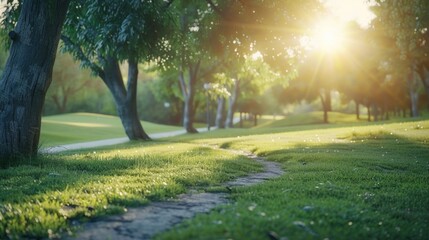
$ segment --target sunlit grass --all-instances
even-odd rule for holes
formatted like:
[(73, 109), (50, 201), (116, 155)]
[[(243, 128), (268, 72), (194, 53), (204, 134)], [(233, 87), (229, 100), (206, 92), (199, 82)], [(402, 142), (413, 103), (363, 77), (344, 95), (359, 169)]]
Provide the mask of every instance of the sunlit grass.
[[(270, 160), (282, 163), (286, 173), (283, 177), (252, 187), (233, 189), (233, 198), (237, 203), (222, 207), (208, 215), (200, 215), (193, 219), (166, 233), (159, 235), (158, 239), (335, 239), (426, 239), (429, 234), (429, 148), (429, 121), (423, 121), (369, 125), (356, 124), (346, 127), (319, 129), (308, 126), (302, 131), (296, 130), (274, 133), (271, 129), (264, 129), (270, 134), (265, 134), (259, 129), (243, 131), (239, 138), (231, 133), (223, 132), (207, 134), (207, 138), (188, 141), (222, 145), (224, 148), (245, 149), (266, 157)], [(284, 130), (291, 129), (277, 124), (276, 128)]]
[[(406, 122), (393, 121), (376, 123), (358, 122), (347, 122), (349, 116), (338, 114), (345, 122), (334, 124), (293, 125), (299, 120), (288, 118), (259, 128), (218, 130), (202, 134), (185, 135), (160, 141), (141, 144), (134, 143), (83, 151), (68, 152), (64, 154), (44, 156), (31, 162), (0, 172), (0, 234), (0, 238), (29, 238), (54, 237), (58, 234), (72, 230), (72, 222), (110, 214), (123, 212), (125, 208), (172, 197), (192, 187), (202, 190), (220, 191), (219, 183), (260, 169), (254, 162), (220, 150), (213, 150), (204, 146), (215, 145), (231, 149), (247, 150), (281, 163), (286, 172), (283, 177), (252, 187), (232, 189), (232, 196), (236, 203), (222, 207), (208, 215), (201, 215), (158, 237), (164, 239), (265, 239), (269, 238), (308, 239), (340, 238), (351, 239), (426, 239), (429, 233), (429, 187), (429, 121), (423, 119)], [(321, 115), (315, 114), (316, 119)]]
[(117, 147), (105, 148), (92, 151), (72, 152), (65, 154), (44, 156), (30, 163), (0, 171), (0, 239), (10, 238), (14, 239), (56, 237), (72, 230), (71, 223), (75, 220), (83, 220), (103, 215), (124, 212), (127, 207), (143, 205), (150, 201), (157, 201), (173, 197), (191, 187), (204, 189), (253, 171), (260, 170), (259, 166), (248, 159), (222, 151), (193, 144), (169, 143), (159, 143), (127, 144)]
[[(126, 137), (123, 127), (119, 118), (114, 116), (86, 113), (74, 113), (72, 114), (67, 114), (44, 117), (42, 120), (42, 129), (40, 142), (43, 147), (89, 141), (101, 140), (113, 138)], [(173, 131), (181, 129), (181, 127), (164, 125), (147, 122), (142, 122), (145, 131), (149, 134), (153, 133)]]

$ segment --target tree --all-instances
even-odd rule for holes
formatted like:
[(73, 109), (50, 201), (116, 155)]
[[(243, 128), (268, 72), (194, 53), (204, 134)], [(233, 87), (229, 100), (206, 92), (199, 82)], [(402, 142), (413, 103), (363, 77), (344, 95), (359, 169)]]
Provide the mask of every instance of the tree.
[(337, 87), (339, 76), (338, 71), (341, 69), (340, 62), (337, 55), (328, 55), (323, 52), (314, 50), (314, 51), (308, 53), (308, 55), (304, 61), (298, 66), (298, 77), (291, 82), (290, 86), (294, 89), (302, 94), (299, 100), (306, 100), (311, 102), (317, 99), (319, 99), (322, 105), (322, 109), (324, 113), (323, 118), (324, 123), (328, 123), (328, 111), (330, 111), (330, 92)]
[[(158, 1), (117, 1), (111, 2), (98, 0), (96, 1), (74, 1), (67, 19), (62, 39), (64, 43), (64, 49), (69, 52), (80, 61), (82, 66), (89, 68), (104, 82), (114, 97), (117, 111), (127, 135), (131, 140), (145, 140), (150, 139), (142, 127), (137, 110), (137, 96), (138, 62), (158, 59), (161, 49), (168, 47), (168, 43), (162, 39), (169, 31), (170, 21), (166, 3)], [(125, 85), (120, 66), (121, 61), (128, 61), (128, 77)]]
[(39, 142), (41, 122), (41, 115), (46, 93), (52, 79), (52, 72), (58, 45), (60, 34), (68, 8), (69, 0), (58, 0), (54, 1), (40, 0), (23, 1), (18, 20), (14, 29), (9, 35), (12, 41), (10, 52), (0, 83), (0, 160), (3, 167), (11, 163), (19, 157), (33, 156), (37, 154)]
[(183, 111), (183, 125), (188, 133), (196, 133), (197, 131), (193, 126), (195, 114), (195, 99), (197, 91), (203, 87), (202, 79), (209, 77), (213, 70), (219, 66), (219, 61), (212, 57), (210, 50), (210, 46), (212, 39), (210, 33), (216, 22), (216, 19), (211, 8), (203, 1), (177, 1), (173, 3), (175, 9), (178, 14), (176, 15), (177, 27), (174, 34), (175, 38), (171, 38), (172, 46), (169, 61), (167, 64), (170, 72), (176, 72), (184, 104)]
[[(288, 81), (288, 77), (292, 75), (285, 76), (273, 71), (271, 67), (266, 63), (260, 54), (253, 54), (255, 55), (245, 57), (243, 63), (236, 63), (235, 67), (229, 67), (229, 71), (231, 82), (229, 89), (230, 95), (228, 103), (228, 110), (225, 125), (227, 127), (233, 127), (233, 119), (237, 106), (240, 97), (249, 98), (255, 98), (261, 94), (273, 84), (281, 82), (285, 85)], [(231, 64), (230, 66), (235, 66)]]
[(380, 72), (379, 66), (382, 61), (380, 46), (378, 44), (380, 36), (370, 29), (363, 29), (355, 22), (350, 22), (345, 28), (345, 51), (340, 56), (341, 67), (336, 69), (336, 73), (338, 76), (337, 89), (343, 94), (343, 99), (348, 100), (352, 100), (355, 102), (357, 119), (360, 119), (359, 105), (364, 105), (368, 110), (368, 122), (371, 118), (370, 107), (377, 108), (376, 95), (380, 99), (381, 88), (386, 75)]
[[(376, 30), (381, 32), (393, 39), (399, 52), (399, 57), (392, 59), (399, 64), (405, 64), (408, 68), (403, 73), (403, 77), (407, 83), (411, 108), (412, 116), (415, 117), (419, 115), (418, 106), (418, 84), (420, 78), (428, 95), (429, 93), (429, 85), (426, 84), (425, 68), (427, 68), (429, 60), (428, 28), (429, 24), (429, 5), (428, 1), (422, 0), (394, 0), (388, 1), (376, 0), (377, 4), (372, 8), (377, 17), (374, 21), (373, 25)], [(428, 102), (429, 105), (429, 97)]]
[(262, 1), (216, 1), (206, 0), (219, 17), (218, 26), (214, 29), (213, 34), (224, 36), (215, 39), (213, 44), (219, 52), (227, 53), (229, 60), (226, 60), (228, 67), (229, 77), (234, 80), (230, 90), (231, 95), (229, 98), (228, 111), (226, 119), (226, 126), (232, 127), (232, 118), (240, 92), (243, 92), (243, 83), (254, 81), (261, 81), (257, 78), (243, 79), (245, 73), (241, 70), (247, 60), (245, 58), (257, 53), (262, 57), (265, 63), (270, 67), (272, 71), (277, 72), (282, 75), (285, 81), (295, 74), (294, 70), (294, 56), (298, 52), (299, 39), (306, 31), (308, 25), (314, 17), (321, 9), (321, 5), (319, 1), (308, 0), (304, 1), (282, 1), (278, 0), (266, 2)]

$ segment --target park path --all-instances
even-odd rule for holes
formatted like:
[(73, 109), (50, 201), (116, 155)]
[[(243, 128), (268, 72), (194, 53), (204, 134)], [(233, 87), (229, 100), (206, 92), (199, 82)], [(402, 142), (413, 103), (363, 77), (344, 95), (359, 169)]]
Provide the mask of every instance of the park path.
[[(159, 233), (167, 230), (186, 219), (192, 218), (199, 213), (207, 213), (211, 210), (220, 205), (230, 203), (227, 193), (218, 193), (200, 192), (191, 189), (187, 193), (179, 195), (176, 199), (168, 201), (150, 203), (149, 205), (142, 207), (128, 209), (126, 213), (121, 215), (112, 216), (82, 225), (80, 230), (72, 239), (96, 240), (115, 239), (129, 240), (138, 239), (149, 239)], [(224, 150), (245, 156), (264, 165), (264, 171), (239, 178), (235, 180), (224, 183), (223, 186), (228, 189), (243, 186), (250, 186), (274, 178), (281, 176), (284, 172), (279, 164), (267, 161), (263, 158), (250, 153), (240, 151)]]
[[(231, 203), (226, 192), (212, 193), (199, 191), (191, 188), (187, 193), (177, 196), (177, 198), (167, 201), (150, 203), (149, 205), (141, 207), (128, 209), (126, 213), (95, 220), (80, 226), (80, 230), (72, 237), (66, 239), (102, 240), (109, 239), (119, 239), (123, 240), (132, 239), (149, 239), (159, 233), (167, 230), (186, 219), (192, 218), (199, 213), (207, 213), (219, 205)], [(281, 176), (284, 172), (279, 164), (267, 161), (263, 158), (244, 151), (228, 150), (222, 149), (246, 157), (262, 164), (265, 169), (261, 172), (252, 174), (224, 183), (223, 186), (227, 189), (243, 186), (250, 186), (274, 178)], [(70, 150), (90, 148), (118, 144), (128, 142), (128, 138), (117, 138), (113, 139), (63, 145), (42, 149), (39, 152), (46, 153), (56, 153)], [(185, 130), (179, 130), (168, 132), (152, 134), (149, 136), (153, 139), (169, 137), (185, 134)], [(198, 128), (198, 132), (206, 132), (208, 128)], [(210, 128), (214, 130), (217, 128)]]
[[(69, 150), (73, 150), (91, 148), (114, 145), (129, 142), (129, 137), (122, 137), (120, 138), (116, 138), (86, 142), (71, 144), (60, 145), (51, 147), (42, 148), (39, 152), (42, 153), (57, 153)], [(182, 129), (174, 131), (167, 132), (163, 132), (159, 133), (149, 134), (149, 137), (153, 139), (157, 139), (176, 136), (181, 135), (186, 133), (186, 130)], [(205, 132), (209, 130), (206, 128), (197, 128), (198, 132)], [(211, 127), (211, 130), (215, 130), (217, 127)]]

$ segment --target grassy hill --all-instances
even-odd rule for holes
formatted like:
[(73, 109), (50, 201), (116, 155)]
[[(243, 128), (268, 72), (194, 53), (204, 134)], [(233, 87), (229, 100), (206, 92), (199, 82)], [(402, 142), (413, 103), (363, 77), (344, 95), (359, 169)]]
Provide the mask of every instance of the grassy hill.
[[(126, 137), (126, 136), (119, 118), (115, 116), (97, 114), (87, 113), (73, 113), (71, 114), (67, 114), (43, 117), (42, 120), (41, 143), (42, 147), (80, 142), (99, 140), (113, 138)], [(162, 132), (172, 131), (181, 129), (181, 127), (156, 124), (142, 121), (143, 127), (148, 134)]]

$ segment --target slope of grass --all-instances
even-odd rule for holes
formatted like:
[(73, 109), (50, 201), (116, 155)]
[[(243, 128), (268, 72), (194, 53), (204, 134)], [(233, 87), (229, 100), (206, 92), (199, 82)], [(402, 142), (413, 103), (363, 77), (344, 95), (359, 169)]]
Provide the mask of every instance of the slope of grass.
[(26, 164), (0, 171), (0, 239), (27, 239), (56, 238), (63, 234), (73, 231), (71, 222), (125, 211), (126, 207), (143, 205), (150, 201), (163, 200), (184, 192), (190, 187), (197, 187), (202, 189), (260, 169), (259, 165), (254, 162), (239, 156), (218, 150), (193, 144), (153, 142), (149, 143), (132, 143), (119, 146), (88, 151), (77, 151), (59, 155), (47, 155)]
[[(42, 147), (80, 142), (99, 140), (113, 138), (126, 137), (125, 133), (119, 118), (114, 116), (86, 113), (75, 113), (71, 114), (67, 114), (44, 117), (42, 120), (41, 143)], [(172, 131), (181, 129), (181, 127), (164, 125), (147, 122), (142, 122), (144, 129), (148, 134), (162, 132)]]
[(270, 160), (282, 163), (286, 173), (283, 177), (252, 187), (234, 189), (232, 197), (237, 203), (222, 207), (208, 215), (200, 215), (163, 234), (159, 235), (156, 239), (427, 239), (429, 235), (429, 120), (364, 126), (355, 125), (351, 127), (320, 129), (309, 127), (305, 130), (273, 133), (272, 129), (265, 129), (271, 134), (262, 134), (261, 129), (244, 131), (239, 138), (227, 132), (212, 133), (203, 139), (192, 139), (181, 137), (182, 141), (217, 144), (225, 148), (244, 149), (266, 157)]

